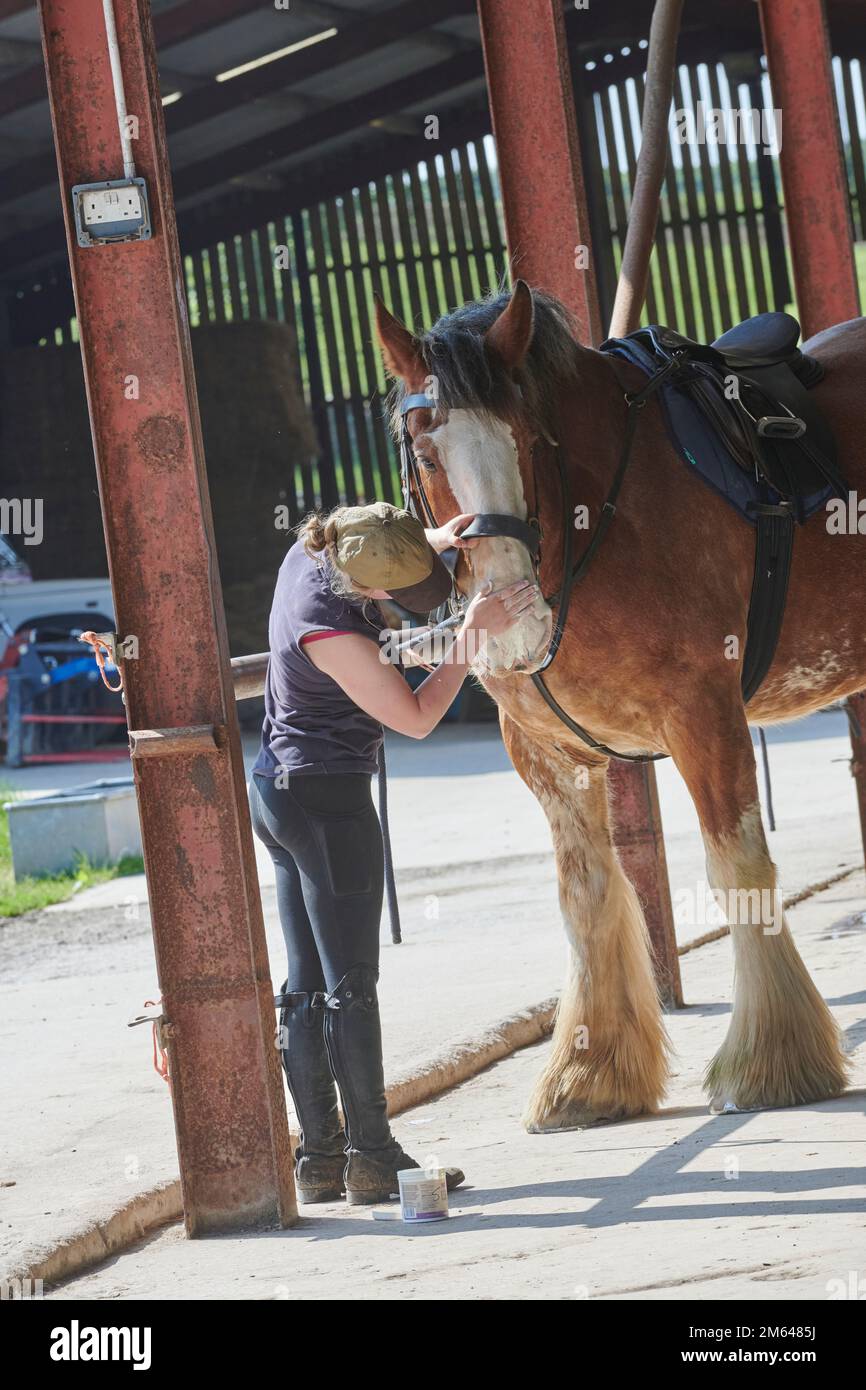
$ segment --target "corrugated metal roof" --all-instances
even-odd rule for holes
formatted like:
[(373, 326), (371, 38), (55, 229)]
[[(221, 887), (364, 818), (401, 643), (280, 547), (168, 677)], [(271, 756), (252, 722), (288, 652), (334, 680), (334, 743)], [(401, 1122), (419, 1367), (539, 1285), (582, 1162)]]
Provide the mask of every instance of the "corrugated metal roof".
[[(179, 208), (210, 205), (244, 187), (271, 187), (278, 198), (282, 180), (295, 184), (303, 176), (312, 202), (318, 184), (351, 155), (362, 164), (366, 154), (387, 160), (387, 132), (401, 151), (412, 128), (421, 136), (425, 113), (439, 115), (443, 140), (461, 141), (460, 120), (484, 118), (484, 83), (477, 18), (471, 0), (291, 0), (288, 10), (256, 0), (153, 0), (163, 94), (182, 93), (165, 111)], [(57, 256), (65, 255), (36, 7), (16, 8), (16, 0), (0, 0), (0, 183), (5, 184), (0, 241), (11, 263), (2, 269), (6, 278), (19, 272), (34, 247), (44, 256), (51, 243), (50, 224), (57, 227)], [(619, 0), (580, 13), (564, 3), (570, 41), (581, 58), (603, 57), (606, 46), (647, 33), (653, 0)], [(686, 7), (684, 36), (704, 34), (707, 56), (718, 56), (723, 32), (726, 51), (757, 41), (757, 9), (752, 0), (704, 0), (700, 7)], [(238, 77), (217, 81), (220, 74), (333, 29), (338, 35)], [(861, 0), (830, 0), (837, 52), (841, 32), (860, 34)], [(621, 58), (605, 72), (615, 81)]]

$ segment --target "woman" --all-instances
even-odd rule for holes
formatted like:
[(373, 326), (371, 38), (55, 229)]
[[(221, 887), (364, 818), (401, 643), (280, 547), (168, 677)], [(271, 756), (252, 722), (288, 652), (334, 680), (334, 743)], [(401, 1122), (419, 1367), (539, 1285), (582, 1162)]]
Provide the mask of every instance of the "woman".
[[(370, 790), (385, 726), (421, 739), (435, 728), (454, 699), (480, 641), (505, 632), (536, 599), (536, 586), (525, 580), (495, 594), (484, 592), (471, 601), (447, 659), (414, 692), (394, 665), (383, 659), (380, 635), (388, 630), (375, 600), (392, 598), (413, 613), (428, 614), (448, 597), (452, 581), (439, 553), (450, 546), (472, 546), (459, 535), (473, 518), (461, 515), (441, 529), (427, 531), (408, 513), (383, 502), (308, 517), (280, 569), (271, 611), (262, 745), (250, 782), (252, 825), (275, 863), (278, 906), (288, 954), (288, 978), (281, 995), (280, 1046), (301, 1132), (295, 1156), (296, 1185), (300, 1202), (333, 1201), (345, 1190), (349, 1204), (381, 1202), (397, 1191), (397, 1171), (416, 1166), (390, 1132), (386, 1108), (378, 1002), (379, 930), (383, 893), (383, 845)], [(448, 1170), (449, 1189), (464, 1179), (459, 1170)], [(346, 1131), (340, 1123), (335, 1079), (341, 1098)]]

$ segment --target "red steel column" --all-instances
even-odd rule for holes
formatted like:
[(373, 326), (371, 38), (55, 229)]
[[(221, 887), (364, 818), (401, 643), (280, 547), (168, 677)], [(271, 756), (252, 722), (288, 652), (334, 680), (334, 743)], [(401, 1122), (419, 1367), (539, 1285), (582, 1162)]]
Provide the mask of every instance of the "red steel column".
[(847, 182), (834, 91), (824, 0), (760, 0), (760, 12), (774, 105), (782, 111), (780, 164), (799, 313), (805, 337), (860, 314)]
[[(860, 310), (847, 178), (836, 104), (824, 0), (760, 0), (761, 22), (774, 103), (782, 112), (782, 140), (780, 156), (787, 223), (799, 311), (805, 338), (835, 324), (859, 316)], [(866, 851), (866, 693), (851, 698), (852, 710), (864, 734), (859, 738), (852, 729), (852, 773), (856, 784), (863, 844)]]
[[(561, 0), (478, 0), (493, 129), (496, 140), (512, 273), (558, 296), (573, 313), (583, 342), (598, 343), (604, 335), (593, 271), (575, 269), (575, 247), (587, 246), (591, 265), (590, 227)], [(625, 868), (644, 905), (655, 957), (657, 978), (664, 1003), (682, 1006), (679, 967), (655, 775), (652, 766), (612, 762), (608, 774), (614, 822), (614, 839)]]
[(866, 854), (866, 691), (862, 691), (848, 698), (851, 728), (850, 734), (852, 749), (851, 772), (855, 782), (864, 850)]
[(287, 1123), (274, 1028), (275, 1020), (206, 476), (149, 5), (148, 0), (114, 0), (128, 112), (139, 124), (133, 147), (137, 173), (146, 179), (153, 226), (153, 240), (81, 249), (71, 220), (71, 185), (123, 177), (123, 168), (102, 7), (96, 0), (40, 0), (43, 45), (118, 635), (137, 639), (138, 655), (122, 662), (169, 1063), (186, 1224), (189, 1234), (294, 1222), (296, 1214)]

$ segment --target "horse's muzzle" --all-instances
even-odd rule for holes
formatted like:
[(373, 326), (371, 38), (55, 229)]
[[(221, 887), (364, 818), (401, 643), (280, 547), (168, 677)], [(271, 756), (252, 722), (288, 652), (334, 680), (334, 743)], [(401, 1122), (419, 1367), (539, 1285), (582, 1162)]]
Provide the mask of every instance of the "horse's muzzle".
[(544, 661), (552, 634), (553, 618), (551, 611), (545, 605), (541, 614), (532, 611), (500, 637), (490, 639), (485, 654), (484, 664), (491, 675), (504, 675), (512, 673), (531, 674), (540, 668)]

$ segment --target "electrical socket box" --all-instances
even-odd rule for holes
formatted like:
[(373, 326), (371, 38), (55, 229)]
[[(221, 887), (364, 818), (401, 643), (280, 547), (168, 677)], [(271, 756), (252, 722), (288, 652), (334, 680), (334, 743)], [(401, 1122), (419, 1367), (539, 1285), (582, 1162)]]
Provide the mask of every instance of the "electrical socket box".
[(83, 247), (149, 239), (152, 233), (147, 193), (144, 178), (137, 177), (130, 179), (124, 179), (77, 185), (71, 189), (78, 245)]

